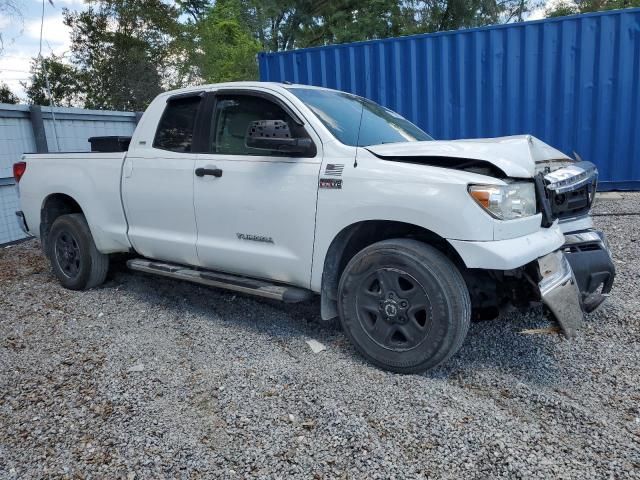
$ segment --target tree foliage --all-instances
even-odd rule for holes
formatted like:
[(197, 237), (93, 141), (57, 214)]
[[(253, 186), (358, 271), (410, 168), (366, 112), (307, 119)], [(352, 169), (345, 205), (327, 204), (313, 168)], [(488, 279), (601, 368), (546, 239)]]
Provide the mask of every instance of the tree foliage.
[[(86, 9), (79, 11), (64, 10), (65, 22), (72, 30), (71, 66), (54, 57), (46, 62), (55, 102), (64, 105), (81, 104), (88, 108), (143, 110), (157, 94), (166, 89), (197, 83), (253, 79), (258, 76), (256, 56), (260, 50), (275, 51), (471, 27), (522, 20), (538, 0), (335, 0), (90, 0)], [(42, 70), (34, 67), (28, 93), (30, 101), (45, 104)]]
[(8, 85), (3, 82), (0, 82), (0, 103), (13, 104), (17, 104), (19, 101), (18, 97), (12, 92)]
[(178, 9), (160, 0), (105, 0), (92, 3), (87, 10), (79, 12), (64, 11), (65, 23), (72, 28), (72, 61), (79, 71), (79, 81), (83, 89), (86, 107), (127, 110), (143, 110), (158, 93), (171, 86), (174, 53), (172, 47), (178, 32)]
[(276, 51), (330, 44), (384, 38), (419, 33), (425, 33), (481, 26), (520, 20), (537, 4), (535, 0), (405, 0), (400, 2), (392, 0), (371, 0), (364, 2), (357, 0), (256, 0), (250, 9), (254, 17), (255, 34), (265, 50)]
[[(21, 83), (26, 92), (28, 103), (46, 106), (50, 106), (52, 98), (54, 106), (81, 106), (83, 98), (83, 89), (79, 79), (79, 72), (72, 66), (62, 61), (61, 57), (53, 55), (40, 61), (34, 58), (31, 63), (31, 76), (29, 81)], [(47, 78), (51, 94), (50, 98), (47, 86)]]
[(594, 12), (598, 11), (636, 7), (640, 7), (640, 0), (562, 0), (546, 10), (546, 17), (554, 17)]
[(256, 57), (261, 48), (260, 43), (254, 38), (243, 17), (244, 10), (240, 0), (218, 0), (214, 7), (210, 8), (196, 25), (198, 44), (195, 49), (195, 61), (200, 70), (199, 74), (206, 82), (221, 82), (237, 80), (248, 80), (257, 78), (257, 68)]

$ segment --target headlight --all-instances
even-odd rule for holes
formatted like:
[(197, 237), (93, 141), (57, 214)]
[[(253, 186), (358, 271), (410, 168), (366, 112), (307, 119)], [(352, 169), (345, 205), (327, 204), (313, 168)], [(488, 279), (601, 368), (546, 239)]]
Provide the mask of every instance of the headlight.
[(478, 204), (484, 208), (487, 212), (496, 218), (503, 220), (508, 220), (530, 216), (536, 214), (536, 201), (534, 184), (529, 182), (515, 182), (505, 185), (469, 185), (468, 189), (470, 194)]

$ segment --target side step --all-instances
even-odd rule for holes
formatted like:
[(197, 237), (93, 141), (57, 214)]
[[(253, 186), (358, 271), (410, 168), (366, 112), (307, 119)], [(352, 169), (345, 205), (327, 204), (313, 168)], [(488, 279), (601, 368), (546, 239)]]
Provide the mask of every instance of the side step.
[(143, 259), (134, 259), (127, 261), (127, 266), (132, 270), (138, 271), (220, 288), (282, 301), (286, 303), (296, 303), (308, 300), (314, 295), (311, 291), (300, 288), (271, 283), (261, 280), (204, 270), (199, 270), (180, 265), (160, 262)]

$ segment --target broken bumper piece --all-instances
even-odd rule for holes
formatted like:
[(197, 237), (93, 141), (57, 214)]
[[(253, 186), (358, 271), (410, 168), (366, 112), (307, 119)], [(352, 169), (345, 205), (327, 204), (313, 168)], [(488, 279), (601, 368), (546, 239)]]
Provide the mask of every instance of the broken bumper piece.
[(593, 229), (565, 234), (565, 245), (559, 250), (538, 259), (539, 270), (542, 279), (539, 284), (540, 297), (555, 317), (566, 337), (573, 338), (583, 322), (583, 312), (590, 313), (602, 304), (611, 290), (615, 276), (615, 269), (606, 237), (602, 232)]
[(562, 251), (557, 251), (537, 259), (542, 280), (538, 284), (542, 301), (549, 309), (557, 321), (566, 337), (571, 338), (575, 336), (577, 331), (583, 324), (583, 312), (580, 292), (574, 275), (568, 260)]

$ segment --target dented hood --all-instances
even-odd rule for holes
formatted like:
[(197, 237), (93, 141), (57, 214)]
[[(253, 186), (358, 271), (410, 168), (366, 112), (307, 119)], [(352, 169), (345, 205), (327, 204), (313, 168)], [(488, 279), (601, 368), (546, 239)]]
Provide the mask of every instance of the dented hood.
[[(509, 177), (522, 178), (532, 178), (536, 173), (538, 164), (547, 164), (553, 161), (573, 161), (570, 157), (530, 135), (513, 136), (481, 139), (472, 139), (441, 141), (430, 141), (384, 144), (366, 147), (370, 152), (379, 157), (400, 160), (406, 158), (408, 162), (413, 159), (434, 157), (445, 158), (469, 159), (489, 162), (501, 170)], [(446, 166), (446, 161), (442, 166)]]

